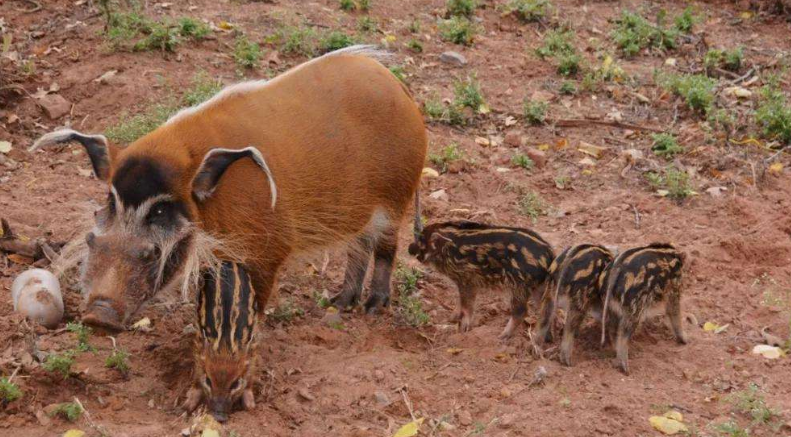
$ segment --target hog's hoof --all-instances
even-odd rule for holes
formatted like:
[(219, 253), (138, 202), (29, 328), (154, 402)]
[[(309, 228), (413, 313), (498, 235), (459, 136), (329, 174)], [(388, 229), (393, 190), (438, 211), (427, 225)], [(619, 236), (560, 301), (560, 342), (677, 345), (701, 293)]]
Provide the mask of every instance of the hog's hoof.
[(458, 326), (458, 330), (460, 333), (464, 333), (469, 332), (472, 328), (472, 321), (471, 317), (465, 317), (463, 316), (459, 322)]
[(243, 409), (248, 410), (253, 410), (255, 407), (255, 402), (253, 393), (252, 389), (248, 389), (244, 391), (242, 398), (242, 405)]
[(624, 375), (629, 376), (630, 373), (628, 363), (627, 361), (616, 359), (614, 363), (615, 367), (619, 369)]
[(358, 297), (352, 292), (343, 291), (329, 298), (329, 300), (331, 305), (335, 307), (340, 311), (349, 311), (354, 309), (358, 305), (359, 301)]
[(678, 336), (677, 335), (676, 339), (679, 344), (685, 345), (689, 343), (689, 341), (686, 335), (684, 334), (682, 334)]
[(561, 364), (567, 367), (572, 367), (573, 365), (571, 357), (571, 352), (567, 351), (561, 350), (559, 356), (559, 360)]
[(200, 403), (203, 394), (201, 389), (197, 388), (192, 388), (188, 391), (185, 402), (183, 404), (183, 408), (187, 413), (194, 411)]
[(389, 305), (389, 296), (387, 295), (376, 293), (372, 293), (367, 300), (364, 305), (365, 312), (370, 315), (373, 314), (377, 314), (380, 310)]

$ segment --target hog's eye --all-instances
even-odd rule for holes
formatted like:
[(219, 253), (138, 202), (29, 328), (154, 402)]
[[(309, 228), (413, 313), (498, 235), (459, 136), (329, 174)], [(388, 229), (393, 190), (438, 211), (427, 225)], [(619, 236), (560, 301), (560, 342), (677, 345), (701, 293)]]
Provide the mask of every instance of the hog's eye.
[(243, 386), (244, 382), (244, 379), (240, 378), (233, 382), (230, 388), (233, 391), (235, 391), (239, 389)]
[(209, 388), (213, 387), (212, 386), (212, 383), (210, 378), (207, 376), (206, 375), (204, 382), (205, 385)]

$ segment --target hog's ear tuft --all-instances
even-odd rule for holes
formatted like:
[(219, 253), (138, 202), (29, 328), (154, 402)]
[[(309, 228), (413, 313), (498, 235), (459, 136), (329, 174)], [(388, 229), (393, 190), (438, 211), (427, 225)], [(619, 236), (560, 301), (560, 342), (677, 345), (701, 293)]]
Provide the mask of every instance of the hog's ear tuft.
[(203, 201), (210, 197), (213, 193), (222, 176), (229, 166), (241, 158), (251, 158), (261, 169), (267, 176), (272, 197), (271, 204), (272, 209), (275, 208), (277, 197), (277, 188), (271, 172), (264, 158), (259, 150), (253, 147), (247, 147), (243, 149), (234, 149), (216, 148), (209, 151), (204, 158), (192, 182), (192, 192), (195, 198), (199, 201)]
[(109, 179), (111, 155), (113, 151), (105, 136), (101, 135), (86, 135), (70, 129), (62, 129), (44, 135), (37, 140), (27, 151), (33, 151), (39, 148), (57, 144), (75, 141), (83, 145), (91, 161), (95, 175), (98, 179), (106, 181)]

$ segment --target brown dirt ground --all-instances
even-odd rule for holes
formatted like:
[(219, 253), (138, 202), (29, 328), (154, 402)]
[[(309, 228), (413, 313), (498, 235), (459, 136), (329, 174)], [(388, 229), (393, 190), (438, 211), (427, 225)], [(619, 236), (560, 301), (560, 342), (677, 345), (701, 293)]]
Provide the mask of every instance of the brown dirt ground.
[[(653, 85), (652, 69), (663, 67), (665, 57), (645, 54), (620, 63), (637, 80), (633, 90), (649, 97), (651, 104), (640, 103), (625, 85), (607, 84), (599, 92), (559, 98), (556, 92), (561, 81), (551, 64), (532, 55), (547, 27), (500, 16), (491, 0), (475, 13), (486, 29), (470, 49), (439, 41), (434, 22), (444, 12), (444, 0), (372, 1), (371, 15), (379, 20), (380, 28), (396, 37), (395, 49), (408, 74), (409, 85), (420, 102), (435, 94), (450, 99), (454, 80), (476, 71), (492, 113), (461, 129), (429, 123), (432, 152), (456, 141), (470, 162), (458, 171), (423, 181), (424, 213), (432, 220), (466, 218), (535, 228), (559, 249), (575, 242), (592, 241), (624, 247), (660, 240), (674, 242), (689, 254), (684, 305), (699, 320), (731, 325), (718, 335), (688, 323), (691, 344), (678, 346), (661, 321), (648, 322), (631, 344), (631, 376), (624, 376), (611, 366), (612, 351), (597, 347), (597, 327), (590, 321), (577, 343), (574, 368), (561, 367), (551, 349), (543, 360), (531, 357), (526, 330), (506, 344), (495, 340), (506, 321), (506, 299), (495, 291), (480, 298), (475, 329), (462, 336), (446, 323), (457, 298), (453, 284), (428, 269), (419, 284), (422, 302), (433, 323), (418, 329), (406, 326), (390, 312), (378, 317), (345, 314), (343, 331), (324, 326), (312, 293), (336, 290), (342, 276), (343, 254), (333, 251), (325, 274), (298, 260), (282, 278), (279, 300), (290, 300), (305, 313), (288, 324), (267, 323), (254, 411), (235, 413), (224, 430), (240, 436), (389, 436), (411, 416), (400, 390), (404, 389), (416, 416), (449, 422), (454, 430), (432, 430), (427, 421), (421, 435), (629, 436), (656, 435), (647, 418), (676, 407), (699, 435), (716, 435), (712, 426), (732, 418), (746, 426), (750, 419), (733, 411), (727, 397), (754, 382), (762, 388), (768, 404), (782, 414), (781, 422), (791, 420), (791, 359), (769, 361), (750, 355), (763, 327), (784, 338), (789, 337), (789, 312), (763, 302), (768, 294), (783, 296), (791, 283), (791, 171), (765, 175), (760, 163), (773, 152), (706, 139), (701, 123)], [(109, 52), (103, 44), (102, 20), (87, 1), (46, 0), (38, 13), (19, 12), (29, 1), (0, 1), (0, 12), (20, 54), (35, 59), (36, 72), (26, 79), (15, 73), (13, 78), (28, 94), (57, 82), (62, 96), (74, 103), (70, 115), (50, 121), (30, 97), (0, 89), (0, 139), (15, 144), (8, 156), (19, 165), (0, 164), (0, 212), (21, 235), (64, 241), (73, 237), (103, 197), (103, 184), (84, 174), (90, 163), (76, 145), (29, 155), (24, 149), (40, 134), (67, 123), (86, 132), (99, 132), (116, 122), (121, 112), (132, 112), (187, 85), (196, 71), (203, 70), (229, 84), (239, 79), (230, 53), (234, 37), (224, 32), (212, 40), (181, 45), (176, 54)], [(129, 377), (103, 367), (112, 340), (96, 335), (90, 339), (97, 352), (80, 354), (75, 367), (81, 376), (64, 380), (48, 375), (27, 353), (24, 327), (13, 313), (9, 289), (14, 277), (28, 267), (0, 257), (0, 373), (7, 375), (22, 364), (16, 380), (24, 392), (23, 399), (0, 408), (0, 434), (19, 437), (56, 435), (74, 426), (92, 432), (84, 418), (74, 425), (57, 418), (40, 421), (35, 415), (45, 406), (79, 397), (95, 421), (116, 436), (174, 436), (192, 422), (177, 409), (190, 382), (190, 339), (183, 329), (191, 323), (193, 307), (168, 296), (144, 310), (154, 326), (150, 333), (122, 332), (115, 340), (132, 355)], [(671, 126), (688, 150), (675, 161), (693, 175), (691, 182), (699, 194), (679, 204), (653, 195), (640, 170), (664, 165), (650, 153), (650, 136), (605, 126), (576, 128), (531, 127), (519, 118), (523, 98), (539, 89), (554, 92), (549, 118), (600, 118), (617, 109), (625, 121), (652, 126)], [(707, 17), (692, 39), (673, 54), (680, 70), (695, 68), (701, 44), (745, 47), (748, 62), (771, 67), (791, 49), (791, 27), (782, 17), (763, 13), (746, 21), (738, 18), (751, 2), (692, 2)], [(190, 17), (232, 22), (259, 42), (282, 22), (306, 22), (354, 30), (359, 13), (341, 12), (335, 0), (255, 2), (191, 0), (161, 8), (148, 1), (147, 14)], [(678, 12), (686, 2), (555, 0), (559, 15), (577, 30), (577, 44), (588, 61), (595, 64), (594, 46), (608, 43), (610, 21), (623, 7)], [(524, 149), (547, 143), (547, 165), (529, 172), (509, 165), (515, 146)], [(518, 213), (519, 186), (534, 190), (553, 208), (533, 222)], [(37, 348), (48, 353), (73, 347), (75, 340), (71, 332), (38, 330)], [(576, 147), (581, 140), (609, 148), (593, 168), (584, 166)], [(248, 77), (270, 76), (303, 62), (304, 58), (280, 55), (279, 63), (247, 73)], [(402, 45), (410, 39), (407, 25), (417, 17), (422, 23), (423, 54), (413, 54)], [(652, 157), (625, 172), (621, 152), (633, 147)], [(446, 50), (459, 50), (470, 62), (463, 68), (450, 67), (437, 59)], [(483, 147), (474, 138), (508, 135), (517, 142)], [(71, 289), (66, 294), (67, 318), (78, 317), (79, 296)], [(789, 424), (782, 428), (754, 427), (753, 435), (791, 435)], [(557, 189), (553, 180), (562, 174), (570, 178), (572, 189)], [(93, 81), (109, 69), (119, 72), (108, 85)], [(543, 384), (529, 384), (540, 365), (548, 372)], [(720, 198), (705, 193), (710, 186), (728, 187)], [(437, 189), (446, 189), (447, 199), (428, 198)], [(506, 127), (505, 116), (515, 115), (519, 123)], [(788, 154), (774, 158), (789, 168)], [(401, 261), (416, 265), (402, 249)], [(405, 228), (402, 243), (411, 235)]]

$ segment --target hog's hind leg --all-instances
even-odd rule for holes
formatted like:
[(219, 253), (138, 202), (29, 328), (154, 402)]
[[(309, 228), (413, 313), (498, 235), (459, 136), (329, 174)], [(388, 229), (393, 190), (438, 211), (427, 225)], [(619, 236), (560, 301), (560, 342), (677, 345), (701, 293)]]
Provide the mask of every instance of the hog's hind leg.
[(344, 281), (340, 292), (331, 298), (331, 303), (336, 307), (342, 310), (354, 308), (358, 304), (361, 294), (374, 246), (374, 240), (371, 236), (363, 234), (357, 237), (350, 245), (347, 251), (347, 263)]
[(680, 285), (677, 280), (669, 286), (668, 300), (666, 304), (666, 313), (677, 341), (681, 344), (687, 344), (688, 341), (683, 329), (683, 324), (681, 306), (681, 294)]
[(397, 247), (397, 228), (389, 226), (381, 235), (377, 240), (374, 247), (374, 267), (373, 276), (371, 284), (371, 292), (364, 306), (366, 313), (371, 314), (388, 305), (390, 301), (391, 277), (396, 257)]

